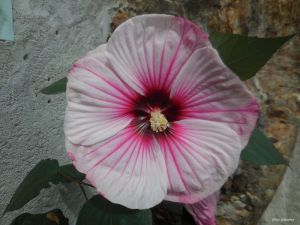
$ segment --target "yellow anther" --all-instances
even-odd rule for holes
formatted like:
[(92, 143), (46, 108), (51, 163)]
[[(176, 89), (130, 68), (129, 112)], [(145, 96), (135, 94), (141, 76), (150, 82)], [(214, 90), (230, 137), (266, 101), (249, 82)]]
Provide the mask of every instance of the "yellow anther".
[(149, 114), (151, 115), (150, 120), (149, 119), (151, 129), (156, 132), (162, 132), (168, 128), (169, 127), (169, 123), (165, 116), (159, 111), (161, 110), (156, 110), (154, 111), (153, 111)]

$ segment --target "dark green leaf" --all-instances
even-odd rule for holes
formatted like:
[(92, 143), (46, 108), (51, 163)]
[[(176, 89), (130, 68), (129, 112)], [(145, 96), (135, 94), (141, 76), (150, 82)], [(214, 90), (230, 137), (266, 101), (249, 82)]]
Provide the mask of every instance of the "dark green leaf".
[(250, 139), (248, 144), (242, 152), (241, 157), (243, 160), (247, 161), (256, 165), (268, 165), (283, 164), (287, 164), (287, 162), (278, 151), (271, 142), (264, 134), (263, 132), (258, 129), (255, 129)]
[(164, 208), (166, 210), (173, 214), (179, 215), (181, 216), (183, 208), (183, 205), (180, 203), (173, 202), (167, 201), (163, 201), (161, 204)]
[(120, 205), (114, 204), (110, 202), (101, 196), (98, 195), (93, 197), (84, 204), (80, 212), (76, 225), (152, 225), (151, 210), (132, 210), (124, 207)]
[(153, 217), (153, 224), (156, 225), (162, 224), (167, 225), (181, 225), (181, 218), (183, 210), (183, 205), (179, 203), (171, 202), (167, 201), (163, 201), (163, 202), (156, 206), (151, 209)]
[(59, 209), (55, 209), (43, 214), (32, 214), (26, 213), (22, 214), (15, 218), (11, 224), (12, 225), (69, 225), (68, 220)]
[(41, 90), (41, 91), (43, 94), (47, 94), (48, 95), (61, 93), (66, 91), (67, 78), (63, 78), (53, 83), (49, 86)]
[(72, 165), (74, 164), (69, 164), (61, 166), (60, 165), (59, 171), (59, 175), (61, 175), (64, 180), (65, 181), (69, 182), (76, 181), (81, 181), (85, 179), (85, 175), (76, 170), (76, 168)]
[(188, 212), (186, 209), (183, 209), (183, 211), (181, 219), (181, 225), (196, 225), (196, 223), (195, 223), (193, 218)]
[(58, 178), (57, 174), (59, 169), (59, 165), (57, 160), (47, 159), (41, 161), (30, 171), (22, 182), (17, 189), (5, 210), (4, 213), (18, 209), (22, 207), (27, 203), (38, 195), (42, 189), (50, 187), (50, 182), (54, 183), (58, 183)]
[(249, 37), (240, 35), (232, 34), (211, 34), (210, 39), (213, 45), (219, 53), (224, 63), (237, 75), (243, 80), (253, 77), (256, 73), (272, 56), (282, 45), (295, 35), (292, 35), (284, 37), (272, 38), (265, 38)]

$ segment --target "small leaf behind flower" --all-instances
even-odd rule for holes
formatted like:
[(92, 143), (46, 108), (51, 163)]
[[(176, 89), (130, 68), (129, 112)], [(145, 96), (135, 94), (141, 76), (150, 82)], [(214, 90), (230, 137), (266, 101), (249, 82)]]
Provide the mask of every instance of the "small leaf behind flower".
[(43, 214), (34, 214), (24, 213), (15, 218), (11, 224), (9, 225), (69, 225), (68, 220), (59, 209), (55, 209)]
[(69, 164), (61, 166), (60, 167), (58, 172), (62, 177), (64, 182), (66, 181), (70, 182), (75, 181), (81, 181), (85, 179), (85, 174), (83, 174), (76, 170), (76, 168), (72, 165), (74, 164)]
[(117, 204), (113, 204), (104, 198), (98, 195), (96, 195), (90, 199), (85, 203), (80, 211), (78, 219), (76, 225), (152, 225), (152, 218), (150, 209), (144, 210), (133, 210)]
[(47, 159), (41, 161), (28, 173), (15, 192), (9, 203), (6, 208), (3, 214), (7, 212), (16, 210), (21, 208), (31, 200), (38, 196), (41, 190), (50, 187), (50, 183), (56, 184), (62, 182), (60, 183), (71, 182), (79, 182), (85, 179), (85, 175), (77, 171), (74, 166), (70, 164), (59, 166), (58, 161), (53, 159)]
[(53, 83), (49, 86), (41, 90), (42, 93), (45, 94), (49, 95), (61, 93), (66, 91), (67, 78), (63, 78)]
[(241, 35), (233, 34), (228, 34), (214, 33), (210, 35), (210, 39), (214, 47), (219, 53), (225, 65), (231, 69), (235, 74), (239, 76), (241, 80), (246, 80), (254, 76), (265, 64), (280, 47), (286, 42), (291, 39), (294, 35), (287, 36), (283, 37), (271, 38), (266, 38), (250, 37)]
[(181, 225), (196, 225), (196, 224), (193, 218), (186, 209), (183, 209), (183, 212), (181, 218)]
[(151, 209), (153, 217), (153, 225), (157, 225), (161, 224), (168, 225), (181, 225), (181, 220), (183, 209), (184, 209), (183, 204), (174, 202), (166, 201), (164, 201), (152, 208)]
[(50, 183), (58, 183), (58, 178), (57, 174), (59, 169), (59, 165), (57, 160), (47, 159), (39, 162), (27, 175), (15, 192), (13, 196), (5, 210), (4, 213), (15, 210), (19, 209), (27, 203), (34, 198), (39, 195), (39, 194), (42, 189), (50, 187)]
[(288, 163), (278, 151), (271, 142), (260, 129), (255, 129), (253, 132), (248, 144), (242, 152), (241, 157), (244, 160), (256, 165), (263, 165), (288, 164)]

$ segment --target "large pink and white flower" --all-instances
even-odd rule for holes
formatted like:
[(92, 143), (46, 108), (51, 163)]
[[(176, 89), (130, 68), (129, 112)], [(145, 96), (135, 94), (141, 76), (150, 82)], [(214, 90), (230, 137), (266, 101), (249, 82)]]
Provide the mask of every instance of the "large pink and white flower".
[(98, 192), (111, 201), (132, 208), (149, 208), (161, 202), (163, 199), (190, 204), (205, 198), (218, 190), (237, 167), (241, 150), (247, 143), (258, 116), (258, 103), (241, 81), (222, 62), (216, 50), (212, 47), (207, 35), (196, 25), (185, 19), (168, 15), (141, 15), (128, 20), (117, 28), (107, 43), (76, 62), (68, 73), (67, 98), (67, 106), (65, 120), (66, 147), (69, 156), (78, 170), (86, 174), (86, 178), (96, 187)]

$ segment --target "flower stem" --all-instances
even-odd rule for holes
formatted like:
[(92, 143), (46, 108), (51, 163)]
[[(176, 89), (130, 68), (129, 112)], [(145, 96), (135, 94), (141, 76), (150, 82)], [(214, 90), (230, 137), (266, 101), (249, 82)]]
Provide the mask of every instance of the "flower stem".
[(78, 180), (77, 180), (70, 176), (64, 174), (60, 172), (58, 172), (59, 174), (60, 175), (65, 179), (68, 181), (74, 182), (78, 184), (87, 202), (88, 199), (87, 195), (83, 186), (84, 185), (94, 188), (95, 188), (94, 186), (85, 182)]
[(94, 186), (88, 183), (81, 181), (80, 183), (83, 185), (90, 186), (88, 187), (96, 188)]
[(88, 198), (83, 186), (81, 183), (78, 183), (79, 186), (86, 200), (87, 202), (88, 200)]

